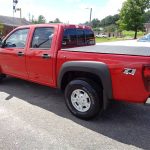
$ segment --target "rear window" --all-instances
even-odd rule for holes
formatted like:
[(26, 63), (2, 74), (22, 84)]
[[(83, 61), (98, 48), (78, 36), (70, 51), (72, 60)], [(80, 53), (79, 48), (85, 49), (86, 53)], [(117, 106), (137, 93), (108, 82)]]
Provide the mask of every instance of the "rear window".
[(82, 46), (94, 45), (95, 44), (95, 40), (93, 31), (92, 31), (88, 29), (78, 29), (75, 28), (71, 29), (65, 29), (64, 31), (62, 44), (62, 48), (68, 48)]

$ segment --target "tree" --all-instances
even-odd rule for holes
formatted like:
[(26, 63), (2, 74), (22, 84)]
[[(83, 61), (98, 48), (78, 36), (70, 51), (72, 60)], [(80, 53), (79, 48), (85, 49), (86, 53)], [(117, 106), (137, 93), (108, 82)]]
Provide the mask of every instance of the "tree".
[(53, 21), (49, 21), (49, 23), (63, 23), (58, 19), (60, 18), (57, 18)]
[(58, 19), (60, 18), (56, 18), (54, 21), (54, 23), (60, 23), (62, 22)]
[(46, 23), (46, 20), (44, 16), (42, 15), (41, 14), (38, 18), (38, 22), (39, 24), (44, 23)]
[(114, 32), (118, 31), (117, 30), (117, 25), (113, 24), (110, 25), (104, 28), (104, 31), (109, 33)]
[(96, 17), (96, 19), (93, 19), (91, 25), (92, 23), (92, 27), (95, 28), (100, 26), (100, 19), (99, 21)]
[(87, 25), (87, 26), (91, 24), (89, 23), (91, 22), (87, 21), (84, 23), (79, 25)]
[(139, 29), (140, 30), (143, 28), (144, 18), (145, 11), (148, 7), (149, 9), (150, 4), (150, 0), (128, 0), (124, 2), (122, 8), (120, 12), (120, 18), (118, 22), (118, 23), (120, 27), (120, 29), (125, 30), (131, 30), (135, 31), (134, 39), (138, 38), (137, 37), (137, 33)]
[(150, 11), (147, 11), (144, 15), (144, 23), (150, 23)]
[(46, 23), (46, 20), (44, 16), (43, 15), (39, 15), (38, 18), (38, 20), (36, 20), (32, 19), (32, 23), (35, 24), (39, 24)]
[(109, 25), (114, 25), (117, 23), (115, 22), (119, 20), (119, 15), (117, 14), (113, 16), (110, 15), (101, 20), (100, 25), (102, 27), (111, 26)]

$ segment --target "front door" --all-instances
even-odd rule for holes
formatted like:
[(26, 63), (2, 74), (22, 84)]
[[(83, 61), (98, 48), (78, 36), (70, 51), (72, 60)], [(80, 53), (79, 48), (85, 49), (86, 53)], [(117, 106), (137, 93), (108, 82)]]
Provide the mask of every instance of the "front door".
[(29, 76), (29, 79), (36, 82), (46, 84), (51, 84), (52, 82), (52, 75), (53, 73), (52, 66), (53, 61), (52, 52), (51, 44), (52, 46), (52, 39), (54, 32), (54, 28), (48, 27), (39, 27), (35, 28), (31, 42), (30, 47), (28, 50), (27, 55), (27, 68)]
[(19, 29), (15, 31), (5, 40), (3, 45), (1, 49), (0, 47), (0, 63), (2, 71), (2, 72), (7, 74), (12, 75), (23, 78), (27, 78), (28, 77), (27, 74), (25, 62), (25, 56), (26, 42), (29, 30), (30, 29)]

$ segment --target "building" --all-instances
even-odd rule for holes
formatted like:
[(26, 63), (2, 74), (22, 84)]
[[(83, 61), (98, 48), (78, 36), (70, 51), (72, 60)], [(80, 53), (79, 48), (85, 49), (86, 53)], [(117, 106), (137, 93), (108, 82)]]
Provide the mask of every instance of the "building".
[(150, 33), (150, 23), (146, 23), (144, 24), (146, 32), (146, 33)]
[(3, 16), (0, 15), (0, 36), (5, 36), (11, 31), (15, 28), (19, 26), (26, 25), (32, 24), (30, 22), (23, 18), (20, 19), (20, 18), (13, 17)]

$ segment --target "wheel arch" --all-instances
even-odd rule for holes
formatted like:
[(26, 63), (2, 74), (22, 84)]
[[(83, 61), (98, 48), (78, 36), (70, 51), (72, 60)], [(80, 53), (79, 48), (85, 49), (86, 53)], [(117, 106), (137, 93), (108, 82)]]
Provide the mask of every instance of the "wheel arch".
[(79, 72), (84, 73), (89, 75), (93, 75), (93, 77), (99, 79), (101, 82), (103, 89), (103, 98), (104, 110), (107, 107), (108, 103), (109, 100), (113, 98), (112, 91), (112, 86), (111, 77), (108, 66), (105, 63), (93, 61), (70, 61), (65, 63), (64, 63), (61, 68), (58, 76), (57, 83), (59, 88), (61, 89), (62, 87), (63, 82), (62, 82), (66, 74), (72, 72), (74, 76), (75, 71), (76, 72)]

